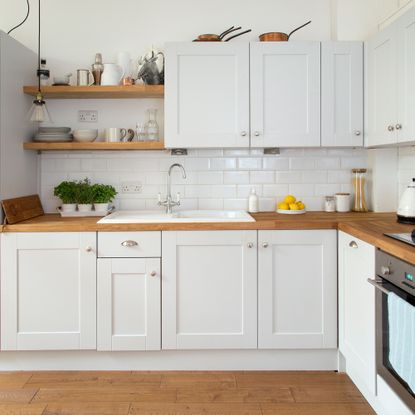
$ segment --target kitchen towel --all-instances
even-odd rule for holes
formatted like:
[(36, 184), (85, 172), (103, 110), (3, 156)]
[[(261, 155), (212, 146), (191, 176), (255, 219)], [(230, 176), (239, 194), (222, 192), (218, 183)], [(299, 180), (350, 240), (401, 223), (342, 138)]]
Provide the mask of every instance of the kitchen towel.
[(415, 307), (402, 299), (394, 293), (388, 293), (388, 312), (389, 334), (389, 361), (393, 368), (397, 373), (409, 386), (414, 393), (415, 391)]

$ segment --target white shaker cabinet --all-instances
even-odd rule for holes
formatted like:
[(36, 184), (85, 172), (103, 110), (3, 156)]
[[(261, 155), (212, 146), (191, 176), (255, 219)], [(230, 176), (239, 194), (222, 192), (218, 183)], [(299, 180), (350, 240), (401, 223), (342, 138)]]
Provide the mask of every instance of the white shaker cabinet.
[(415, 70), (415, 7), (406, 13), (368, 42), (368, 75), (369, 93), (368, 108), (369, 112), (367, 146), (389, 145), (415, 141), (415, 80), (413, 75)]
[(251, 52), (250, 58), (251, 80), (251, 147), (320, 147), (320, 42), (254, 42), (250, 44)]
[(162, 290), (162, 349), (231, 349), (257, 348), (257, 231), (169, 231), (162, 234), (162, 267), (163, 271)]
[(249, 126), (249, 44), (238, 42), (225, 43), (207, 42), (166, 43), (165, 115), (165, 147), (170, 148), (204, 148), (249, 147), (250, 143)]
[(363, 101), (363, 79), (364, 75), (363, 62), (363, 42), (322, 42), (321, 63), (322, 95), (321, 94), (322, 119), (321, 143), (323, 147), (363, 147)]
[(337, 238), (335, 230), (285, 230), (277, 231), (269, 230), (258, 233), (258, 333), (258, 347), (264, 349), (337, 349)]
[(96, 233), (57, 233), (2, 233), (1, 241), (1, 350), (61, 350), (96, 349)]
[(398, 141), (400, 143), (415, 141), (415, 49), (415, 8), (412, 8), (398, 20), (398, 66), (398, 118), (396, 126)]
[(161, 312), (160, 308), (161, 296), (161, 283), (160, 258), (98, 258), (97, 289), (97, 349), (104, 351), (151, 350), (160, 350), (161, 344)]
[(393, 24), (380, 32), (372, 39), (368, 43), (368, 119), (367, 146), (373, 146), (395, 144), (397, 140), (395, 125), (398, 117), (397, 110), (397, 76), (398, 64), (396, 26)]
[(375, 329), (375, 288), (367, 282), (368, 278), (375, 278), (375, 247), (343, 232), (339, 232), (339, 327), (339, 348), (346, 360), (346, 370), (360, 388), (362, 383), (374, 396), (376, 393)]

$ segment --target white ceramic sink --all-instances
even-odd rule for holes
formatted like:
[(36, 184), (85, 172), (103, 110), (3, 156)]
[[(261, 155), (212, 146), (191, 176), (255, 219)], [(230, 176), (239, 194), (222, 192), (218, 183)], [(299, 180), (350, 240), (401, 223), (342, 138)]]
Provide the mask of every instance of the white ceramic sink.
[(198, 222), (254, 222), (255, 220), (247, 213), (243, 211), (230, 211), (208, 210), (190, 210), (186, 211), (176, 211), (171, 214), (167, 214), (161, 211), (117, 211), (99, 220), (98, 223), (106, 224), (115, 223), (113, 224), (126, 223), (175, 223)]

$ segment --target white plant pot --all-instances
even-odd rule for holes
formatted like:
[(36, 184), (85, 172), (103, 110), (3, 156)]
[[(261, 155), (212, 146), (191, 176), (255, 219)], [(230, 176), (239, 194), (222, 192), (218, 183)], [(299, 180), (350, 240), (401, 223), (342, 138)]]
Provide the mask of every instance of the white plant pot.
[(62, 204), (61, 207), (61, 211), (64, 212), (75, 212), (76, 210), (77, 205), (75, 203), (73, 204)]
[(78, 204), (78, 211), (81, 212), (90, 212), (92, 209), (92, 204)]
[(105, 213), (108, 211), (108, 203), (94, 203), (94, 208), (96, 212), (100, 212)]

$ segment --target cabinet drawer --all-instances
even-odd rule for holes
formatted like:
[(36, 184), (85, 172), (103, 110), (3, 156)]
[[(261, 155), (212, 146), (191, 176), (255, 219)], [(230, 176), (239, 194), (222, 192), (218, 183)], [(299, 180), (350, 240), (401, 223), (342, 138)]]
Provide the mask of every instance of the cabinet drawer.
[(161, 257), (161, 232), (155, 231), (151, 231), (149, 232), (98, 232), (98, 257)]

